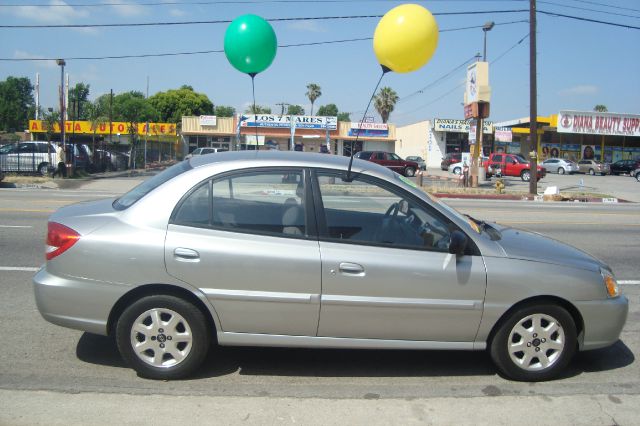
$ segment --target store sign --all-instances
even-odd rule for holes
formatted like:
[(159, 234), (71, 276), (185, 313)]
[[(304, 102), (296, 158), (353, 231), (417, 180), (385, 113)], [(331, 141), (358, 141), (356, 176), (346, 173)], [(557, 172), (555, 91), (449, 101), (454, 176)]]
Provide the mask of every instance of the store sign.
[[(469, 122), (464, 120), (446, 119), (434, 119), (434, 131), (445, 132), (468, 133), (470, 128)], [(483, 132), (485, 134), (489, 134), (493, 133), (493, 123), (490, 121), (484, 121)]]
[(502, 128), (495, 128), (494, 137), (495, 135), (495, 141), (506, 142), (510, 142), (513, 140), (512, 131), (508, 129)]
[(352, 122), (351, 127), (348, 133), (348, 136), (378, 137), (388, 137), (389, 133), (388, 123), (358, 122)]
[[(241, 127), (260, 127), (283, 128), (289, 128), (293, 125), (298, 129), (322, 129), (337, 130), (337, 117), (311, 116), (298, 116), (262, 114), (255, 114), (245, 118), (241, 123)], [(293, 116), (293, 122), (291, 121)]]
[(216, 126), (217, 124), (217, 117), (214, 115), (200, 115), (199, 118), (199, 125), (202, 126)]
[[(137, 135), (159, 135), (176, 136), (176, 123), (148, 123), (148, 130), (147, 123), (137, 123)], [(95, 134), (103, 135), (114, 134), (129, 134), (129, 123), (123, 122), (107, 122), (98, 124), (95, 130)], [(94, 134), (94, 129), (90, 121), (65, 121), (65, 132), (68, 134)], [(46, 124), (41, 120), (29, 120), (29, 131), (33, 133), (46, 133)], [(60, 125), (56, 121), (54, 128), (54, 133), (60, 133)]]
[(630, 136), (640, 136), (640, 115), (594, 112), (570, 111), (560, 111), (558, 117), (557, 132), (562, 133), (588, 134), (603, 135)]

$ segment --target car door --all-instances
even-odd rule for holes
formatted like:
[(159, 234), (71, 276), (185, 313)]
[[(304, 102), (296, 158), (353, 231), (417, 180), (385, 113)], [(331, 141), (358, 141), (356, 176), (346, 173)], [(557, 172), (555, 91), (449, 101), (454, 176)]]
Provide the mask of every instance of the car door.
[(320, 256), (314, 221), (307, 217), (313, 203), (305, 195), (306, 184), (301, 169), (261, 170), (242, 171), (206, 181), (191, 190), (176, 207), (168, 227), (165, 248), (165, 262), (169, 274), (201, 290), (214, 306), (224, 332), (309, 336), (316, 336), (320, 302)]
[(493, 156), (489, 165), (494, 172), (494, 174), (497, 169), (500, 169), (502, 174), (504, 174), (505, 173), (503, 159), (504, 156), (501, 154), (497, 154)]
[(486, 283), (486, 271), (482, 257), (474, 253), (459, 257), (449, 254), (447, 249), (451, 231), (458, 228), (444, 216), (422, 201), (381, 181), (363, 176), (358, 176), (351, 180), (343, 180), (339, 174), (317, 171), (316, 195), (319, 214), (318, 220), (322, 266), (322, 293), (318, 336), (366, 339), (373, 339), (470, 342), (474, 339), (481, 319)]

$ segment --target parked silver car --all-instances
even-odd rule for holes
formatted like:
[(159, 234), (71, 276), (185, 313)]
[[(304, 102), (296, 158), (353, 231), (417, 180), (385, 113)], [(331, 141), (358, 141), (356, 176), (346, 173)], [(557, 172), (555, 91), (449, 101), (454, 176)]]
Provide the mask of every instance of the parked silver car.
[(566, 159), (556, 158), (552, 158), (546, 160), (542, 162), (541, 166), (546, 169), (547, 173), (570, 174), (578, 172), (579, 170), (577, 163)]
[(604, 163), (594, 160), (578, 160), (579, 173), (587, 173), (591, 175), (599, 174), (603, 175), (610, 174), (610, 163)]
[(488, 350), (500, 372), (511, 379), (532, 381), (552, 379), (562, 371), (577, 350), (601, 349), (618, 341), (629, 307), (609, 266), (579, 250), (535, 233), (482, 222), (462, 215), (415, 187), (409, 180), (382, 166), (355, 159), (349, 170), (349, 158), (310, 153), (245, 151), (193, 157), (156, 175), (119, 198), (65, 206), (49, 217), (45, 264), (33, 279), (38, 310), (46, 320), (59, 325), (114, 337), (122, 357), (144, 378), (175, 379), (190, 375), (201, 365), (213, 340), (219, 345), (351, 348)]
[(0, 146), (0, 170), (5, 172), (26, 173), (36, 173), (45, 176), (52, 166), (57, 164), (55, 146), (51, 143), (44, 141), (23, 141)]

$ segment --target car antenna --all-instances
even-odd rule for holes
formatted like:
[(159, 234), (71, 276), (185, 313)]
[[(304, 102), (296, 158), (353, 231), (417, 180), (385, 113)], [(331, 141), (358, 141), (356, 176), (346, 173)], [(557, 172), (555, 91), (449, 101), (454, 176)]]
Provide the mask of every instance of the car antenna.
[(351, 155), (349, 163), (346, 178), (343, 180), (346, 182), (350, 182), (353, 180), (351, 174), (352, 165), (354, 156), (354, 146), (358, 141), (366, 115), (373, 99), (380, 84), (382, 79), (387, 72), (392, 70), (384, 65), (381, 65), (382, 73), (376, 86), (371, 96), (368, 104), (363, 115), (358, 127), (355, 142), (353, 139), (351, 142)]

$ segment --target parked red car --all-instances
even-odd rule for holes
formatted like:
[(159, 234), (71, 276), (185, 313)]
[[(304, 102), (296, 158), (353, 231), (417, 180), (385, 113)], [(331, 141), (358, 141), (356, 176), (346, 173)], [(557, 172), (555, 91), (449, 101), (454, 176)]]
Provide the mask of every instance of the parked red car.
[[(492, 153), (490, 155), (489, 160), (484, 163), (487, 178), (491, 177), (493, 174), (497, 174), (497, 170), (499, 169), (502, 176), (511, 176), (520, 177), (523, 181), (528, 182), (531, 177), (530, 163), (520, 155), (516, 154)], [(539, 180), (546, 175), (546, 169), (538, 164), (537, 169), (537, 179)]]
[(394, 171), (405, 176), (411, 177), (415, 175), (416, 171), (419, 170), (419, 166), (417, 162), (405, 160), (394, 153), (379, 151), (362, 151), (355, 154), (353, 158), (357, 158), (373, 162), (389, 168)]

